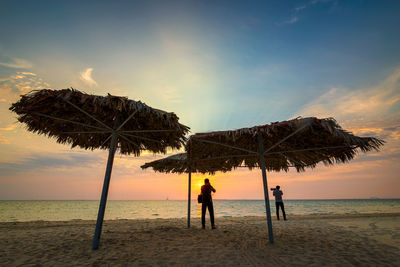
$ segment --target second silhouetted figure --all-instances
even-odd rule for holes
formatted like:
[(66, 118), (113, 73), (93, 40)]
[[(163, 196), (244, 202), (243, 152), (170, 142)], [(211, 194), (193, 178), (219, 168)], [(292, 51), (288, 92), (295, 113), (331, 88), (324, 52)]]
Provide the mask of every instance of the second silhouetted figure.
[(273, 192), (273, 194), (275, 197), (276, 210), (277, 220), (279, 220), (279, 207), (281, 207), (284, 219), (285, 220), (286, 220), (286, 216), (283, 202), (282, 197), (283, 193), (280, 189), (280, 187), (279, 185), (275, 187), (277, 188), (271, 188), (271, 189)]

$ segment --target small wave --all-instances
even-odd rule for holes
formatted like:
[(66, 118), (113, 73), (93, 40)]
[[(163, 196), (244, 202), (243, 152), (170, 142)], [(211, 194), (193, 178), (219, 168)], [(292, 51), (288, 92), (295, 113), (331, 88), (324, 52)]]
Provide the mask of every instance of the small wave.
[(157, 213), (153, 214), (151, 215), (153, 216), (159, 216), (159, 214)]

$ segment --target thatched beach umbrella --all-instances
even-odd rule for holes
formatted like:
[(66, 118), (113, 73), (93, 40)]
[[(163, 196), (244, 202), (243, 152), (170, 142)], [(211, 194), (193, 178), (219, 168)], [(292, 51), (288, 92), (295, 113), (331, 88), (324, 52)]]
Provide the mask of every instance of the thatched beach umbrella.
[(22, 96), (20, 100), (11, 106), (10, 110), (18, 114), (18, 120), (26, 125), (29, 131), (55, 138), (58, 143), (67, 143), (74, 147), (79, 147), (92, 150), (97, 148), (109, 150), (107, 165), (94, 237), (93, 244), (93, 249), (97, 249), (99, 244), (113, 162), (115, 152), (118, 148), (122, 154), (133, 154), (138, 157), (143, 150), (148, 150), (154, 153), (165, 153), (168, 146), (177, 149), (184, 145), (185, 137), (189, 130), (187, 126), (180, 124), (175, 114), (152, 108), (139, 101), (134, 101), (124, 97), (119, 97), (110, 95), (104, 96), (91, 95), (72, 89), (54, 90), (44, 89), (34, 91)]
[[(302, 118), (259, 126), (228, 131), (222, 131), (197, 134), (190, 136), (186, 149), (190, 156), (191, 167), (195, 170), (202, 172), (212, 172), (216, 170), (227, 171), (240, 167), (255, 168), (261, 168), (263, 180), (265, 205), (268, 224), (269, 240), (273, 244), (273, 236), (268, 191), (266, 170), (281, 171), (288, 171), (290, 167), (294, 167), (297, 171), (303, 171), (307, 168), (313, 168), (320, 162), (329, 165), (336, 163), (344, 163), (352, 160), (359, 151), (366, 152), (372, 150), (377, 150), (383, 145), (384, 141), (376, 138), (355, 136), (351, 133), (344, 130), (332, 118), (322, 119), (312, 118)], [(146, 164), (142, 167), (151, 167), (156, 171), (181, 173), (188, 172), (187, 162), (180, 161), (173, 165), (167, 159)]]

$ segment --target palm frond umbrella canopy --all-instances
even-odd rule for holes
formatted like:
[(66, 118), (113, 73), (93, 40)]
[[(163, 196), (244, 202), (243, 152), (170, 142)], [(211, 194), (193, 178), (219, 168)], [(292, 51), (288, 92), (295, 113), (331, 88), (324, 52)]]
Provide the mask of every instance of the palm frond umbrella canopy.
[(359, 137), (341, 128), (333, 118), (320, 119), (313, 117), (301, 118), (259, 126), (229, 131), (222, 131), (196, 134), (191, 136), (189, 140), (191, 147), (193, 160), (197, 162), (211, 160), (232, 169), (239, 166), (244, 165), (250, 168), (261, 167), (258, 155), (262, 147), (267, 171), (288, 171), (290, 167), (294, 167), (298, 171), (304, 171), (306, 167), (314, 168), (318, 162), (322, 162), (327, 165), (349, 162), (359, 151), (366, 152), (379, 149), (385, 141), (371, 137)]
[(123, 154), (133, 154), (138, 157), (142, 151), (146, 150), (156, 153), (165, 153), (168, 147), (178, 149), (185, 144), (185, 136), (189, 131), (189, 127), (179, 123), (176, 114), (152, 108), (139, 101), (131, 100), (125, 97), (113, 96), (109, 94), (105, 96), (90, 95), (71, 88), (72, 89), (54, 90), (48, 89), (36, 90), (21, 96), (20, 100), (12, 105), (9, 109), (18, 115), (18, 121), (26, 124), (27, 130), (50, 137), (54, 137), (58, 143), (69, 144), (73, 147), (79, 147), (85, 149), (104, 149), (109, 150), (109, 154), (93, 244), (93, 250), (98, 248), (114, 156), (117, 149)]
[(213, 173), (218, 170), (225, 172), (239, 167), (256, 168), (261, 168), (263, 179), (265, 204), (268, 224), (269, 240), (273, 244), (273, 235), (270, 211), (266, 171), (288, 171), (290, 167), (294, 167), (298, 172), (303, 171), (307, 168), (314, 168), (320, 162), (329, 165), (348, 162), (355, 157), (358, 152), (378, 151), (385, 141), (371, 137), (359, 137), (341, 128), (333, 118), (320, 119), (313, 117), (308, 118), (301, 118), (259, 126), (234, 130), (200, 133), (190, 136), (186, 149), (189, 156), (184, 159), (182, 155), (179, 161), (171, 161), (171, 157), (145, 164), (142, 168), (152, 167), (155, 171), (181, 173), (195, 171), (203, 173)]

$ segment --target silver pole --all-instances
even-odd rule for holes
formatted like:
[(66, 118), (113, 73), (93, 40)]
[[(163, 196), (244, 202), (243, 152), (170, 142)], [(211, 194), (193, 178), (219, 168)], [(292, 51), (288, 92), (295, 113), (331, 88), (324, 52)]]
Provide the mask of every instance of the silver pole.
[(271, 215), (268, 191), (267, 178), (266, 170), (265, 161), (263, 153), (264, 153), (263, 140), (261, 133), (258, 133), (259, 150), (260, 160), (260, 165), (262, 172), (264, 191), (264, 195), (266, 211), (268, 227), (269, 241), (272, 245), (274, 242)]
[(191, 169), (189, 166), (188, 181), (188, 208), (187, 221), (187, 225), (189, 229), (190, 227), (190, 218), (191, 202)]
[(110, 147), (105, 175), (105, 179), (104, 180), (102, 193), (100, 202), (98, 215), (97, 220), (94, 237), (92, 249), (94, 250), (98, 249), (101, 233), (104, 216), (107, 199), (108, 192), (112, 169), (115, 151), (116, 151), (118, 136), (116, 132), (113, 132), (112, 134)]

